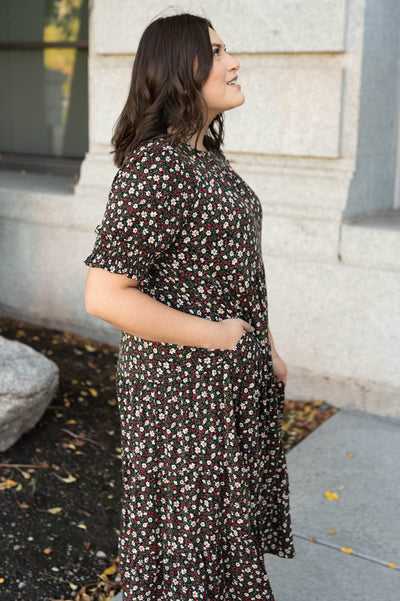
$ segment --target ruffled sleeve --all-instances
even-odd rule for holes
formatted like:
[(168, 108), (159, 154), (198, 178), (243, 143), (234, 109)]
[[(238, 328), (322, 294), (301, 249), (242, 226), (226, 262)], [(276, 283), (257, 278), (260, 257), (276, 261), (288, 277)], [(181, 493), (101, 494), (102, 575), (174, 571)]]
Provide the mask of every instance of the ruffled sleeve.
[(157, 142), (152, 142), (131, 154), (117, 173), (113, 182), (102, 223), (96, 229), (97, 236), (93, 250), (84, 263), (89, 266), (102, 268), (110, 272), (126, 275), (137, 280), (144, 278), (159, 256), (171, 246), (181, 230), (193, 197), (193, 192), (190, 185), (190, 174), (179, 159), (179, 152), (175, 147)]

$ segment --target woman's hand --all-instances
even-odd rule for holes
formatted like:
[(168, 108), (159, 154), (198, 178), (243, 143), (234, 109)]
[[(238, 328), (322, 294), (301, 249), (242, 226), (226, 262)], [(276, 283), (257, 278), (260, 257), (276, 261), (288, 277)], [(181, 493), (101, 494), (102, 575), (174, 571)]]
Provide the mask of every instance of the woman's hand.
[(229, 318), (218, 322), (218, 330), (214, 348), (222, 350), (234, 350), (242, 336), (243, 336), (245, 332), (253, 332), (255, 328), (245, 321), (239, 318)]
[(277, 354), (276, 354), (272, 356), (273, 368), (274, 375), (276, 380), (278, 381), (282, 381), (284, 385), (286, 385), (287, 379), (287, 368), (286, 364), (281, 357)]

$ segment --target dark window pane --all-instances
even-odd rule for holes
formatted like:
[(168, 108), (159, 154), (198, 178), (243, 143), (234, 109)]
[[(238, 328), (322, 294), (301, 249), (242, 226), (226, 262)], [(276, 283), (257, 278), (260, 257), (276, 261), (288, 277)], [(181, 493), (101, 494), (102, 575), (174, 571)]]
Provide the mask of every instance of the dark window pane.
[[(88, 40), (88, 0), (35, 0), (10, 2), (6, 0), (0, 0), (0, 43), (25, 43), (25, 47), (9, 49), (0, 46), (0, 77), (3, 84), (0, 91), (0, 150), (4, 153), (18, 153), (73, 157), (83, 157), (88, 147), (88, 99), (87, 48), (47, 48), (45, 44), (55, 42), (73, 44)], [(26, 44), (30, 42), (40, 42), (45, 46), (40, 49), (27, 49)]]

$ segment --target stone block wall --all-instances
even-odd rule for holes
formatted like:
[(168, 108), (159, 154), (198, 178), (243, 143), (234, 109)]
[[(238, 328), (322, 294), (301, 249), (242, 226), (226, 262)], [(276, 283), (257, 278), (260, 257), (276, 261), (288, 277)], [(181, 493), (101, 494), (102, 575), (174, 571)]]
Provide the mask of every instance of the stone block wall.
[[(111, 130), (126, 98), (135, 50), (144, 26), (163, 11), (186, 10), (209, 17), (230, 51), (241, 63), (239, 75), (247, 103), (226, 114), (226, 155), (258, 194), (264, 207), (263, 244), (270, 304), (270, 324), (280, 352), (291, 369), (287, 393), (289, 398), (313, 398), (385, 415), (399, 415), (400, 378), (397, 357), (400, 340), (400, 267), (398, 259), (398, 214), (392, 211), (397, 137), (400, 10), (397, 0), (281, 0), (254, 0), (250, 6), (243, 0), (199, 3), (189, 0), (175, 5), (159, 0), (145, 3), (134, 0), (94, 0), (91, 10), (89, 68), (90, 146), (74, 193), (56, 195), (50, 190), (42, 191), (38, 182), (29, 190), (13, 190), (9, 183), (0, 186), (2, 234), (0, 252), (13, 248), (12, 256), (0, 273), (5, 282), (0, 304), (7, 312), (116, 342), (117, 332), (85, 314), (82, 297), (86, 271), (81, 261), (89, 252), (94, 239), (94, 227), (101, 220), (114, 170), (110, 153)], [(384, 209), (390, 213), (373, 215)]]

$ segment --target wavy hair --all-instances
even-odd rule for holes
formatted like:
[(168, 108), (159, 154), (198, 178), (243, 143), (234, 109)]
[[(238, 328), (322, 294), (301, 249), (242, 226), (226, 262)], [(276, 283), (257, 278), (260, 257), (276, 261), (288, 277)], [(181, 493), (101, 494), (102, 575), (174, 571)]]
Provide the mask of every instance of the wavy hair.
[[(147, 27), (140, 40), (133, 66), (130, 88), (125, 106), (115, 125), (112, 140), (115, 165), (120, 167), (129, 153), (150, 140), (161, 137), (169, 139), (170, 143), (188, 142), (192, 136), (199, 133), (206, 126), (207, 106), (201, 92), (212, 67), (213, 56), (208, 27), (212, 28), (211, 23), (205, 18), (189, 14), (181, 14), (172, 16), (158, 18)], [(219, 151), (223, 140), (223, 114), (218, 114), (209, 126), (204, 137), (204, 145), (209, 150)]]

